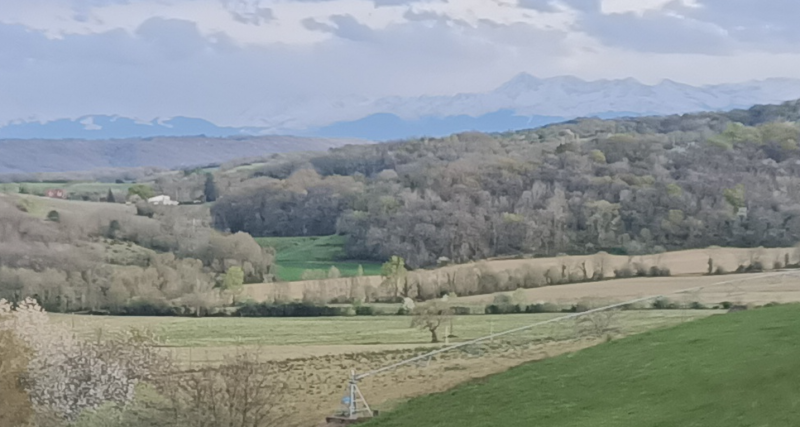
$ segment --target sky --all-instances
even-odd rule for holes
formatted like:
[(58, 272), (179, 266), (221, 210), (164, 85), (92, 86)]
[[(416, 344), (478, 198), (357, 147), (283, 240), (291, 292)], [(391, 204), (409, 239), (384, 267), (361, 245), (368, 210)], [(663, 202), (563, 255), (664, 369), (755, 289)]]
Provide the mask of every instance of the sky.
[(387, 96), (445, 95), (491, 90), (522, 71), (540, 77), (571, 75), (590, 80), (632, 77), (651, 84), (667, 79), (697, 85), (780, 77), (800, 77), (800, 27), (794, 22), (800, 14), (800, 1), (794, 0), (0, 0), (0, 122), (73, 118), (89, 114), (116, 114), (145, 120), (175, 116), (201, 117), (226, 126), (258, 125), (259, 116), (275, 116), (311, 102), (333, 108)]

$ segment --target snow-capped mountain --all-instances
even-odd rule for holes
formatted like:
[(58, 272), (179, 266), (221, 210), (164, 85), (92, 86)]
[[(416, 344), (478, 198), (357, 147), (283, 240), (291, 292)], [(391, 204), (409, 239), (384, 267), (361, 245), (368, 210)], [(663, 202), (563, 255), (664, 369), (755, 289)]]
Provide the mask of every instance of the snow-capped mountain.
[[(272, 131), (315, 135), (319, 136), (356, 137), (379, 140), (425, 135), (438, 136), (466, 130), (501, 131), (532, 127), (580, 117), (595, 117), (608, 118), (626, 116), (659, 115), (746, 108), (756, 104), (771, 104), (800, 98), (800, 79), (772, 79), (733, 84), (694, 86), (666, 80), (654, 85), (644, 84), (634, 79), (586, 81), (570, 76), (539, 78), (522, 72), (494, 90), (483, 93), (464, 93), (451, 96), (390, 97), (371, 100), (356, 98), (348, 100), (311, 100), (294, 104), (281, 111), (282, 121), (273, 120), (269, 114), (258, 114), (258, 107), (249, 111), (250, 117), (257, 117), (261, 126)], [(291, 128), (281, 127), (291, 122)]]
[(800, 98), (800, 79), (770, 79), (743, 83), (702, 86), (693, 86), (666, 80), (654, 85), (644, 84), (634, 79), (585, 81), (571, 76), (538, 78), (526, 73), (521, 73), (494, 90), (483, 93), (465, 93), (448, 96), (391, 97), (372, 99), (360, 97), (341, 99), (306, 98), (278, 104), (271, 100), (246, 108), (237, 123), (248, 127), (235, 126), (221, 127), (204, 120), (181, 117), (143, 121), (113, 116), (90, 116), (46, 122), (19, 122), (0, 127), (0, 138), (69, 138), (98, 139), (188, 135), (222, 136), (270, 134), (288, 134), (323, 137), (348, 137), (378, 140), (396, 139), (417, 136), (440, 136), (462, 131), (473, 130), (491, 132), (533, 127), (579, 117), (611, 117), (671, 114), (744, 108), (757, 104), (777, 103)]
[(472, 94), (461, 94), (450, 97), (446, 96), (407, 98), (384, 98), (374, 102), (374, 108), (384, 112), (390, 112), (408, 120), (422, 116), (443, 117), (462, 114), (476, 116), (504, 109), (512, 110), (523, 116), (537, 115), (571, 117), (589, 116), (608, 113), (668, 114), (727, 109), (763, 103), (774, 103), (800, 98), (800, 79), (772, 79), (755, 82), (697, 87), (665, 80), (655, 85), (646, 85), (634, 79), (586, 81), (570, 76), (540, 79), (523, 72), (491, 92)]

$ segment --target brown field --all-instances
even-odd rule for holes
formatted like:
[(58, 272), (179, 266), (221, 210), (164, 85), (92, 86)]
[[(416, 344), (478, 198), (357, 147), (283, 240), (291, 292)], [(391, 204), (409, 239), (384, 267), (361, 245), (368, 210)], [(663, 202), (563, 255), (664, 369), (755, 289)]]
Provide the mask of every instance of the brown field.
[[(797, 260), (796, 248), (747, 249), (737, 248), (713, 248), (668, 252), (661, 254), (637, 256), (620, 256), (606, 255), (611, 270), (622, 267), (630, 263), (641, 263), (647, 266), (657, 266), (669, 268), (672, 275), (686, 275), (703, 274), (707, 272), (709, 257), (713, 258), (715, 266), (721, 266), (730, 272), (735, 270), (740, 264), (747, 264), (751, 261), (757, 259), (764, 263), (770, 269), (775, 261), (783, 262), (787, 253), (792, 261)], [(513, 270), (526, 265), (530, 265), (543, 269), (559, 266), (563, 263), (570, 267), (575, 267), (585, 261), (590, 275), (598, 259), (598, 255), (587, 255), (585, 256), (569, 256), (552, 258), (497, 260), (488, 261), (489, 266), (498, 271)]]
[[(562, 305), (572, 304), (585, 300), (620, 302), (656, 295), (665, 295), (668, 299), (683, 303), (700, 302), (707, 305), (718, 304), (727, 301), (736, 304), (755, 304), (800, 302), (800, 271), (795, 274), (776, 276), (771, 273), (759, 274), (715, 276), (696, 276), (620, 279), (604, 281), (544, 287), (524, 290), (528, 303), (547, 302)], [(458, 303), (471, 304), (491, 304), (496, 294), (459, 297)], [(680, 294), (673, 294), (682, 289), (704, 286), (708, 288)]]
[[(721, 267), (730, 272), (735, 271), (739, 265), (746, 265), (755, 260), (761, 261), (767, 268), (771, 268), (776, 261), (783, 263), (787, 255), (791, 262), (797, 262), (800, 255), (794, 248), (750, 249), (732, 248), (711, 248), (671, 252), (655, 255), (634, 256), (634, 257), (605, 255), (605, 276), (613, 275), (613, 270), (630, 264), (640, 263), (648, 267), (656, 266), (669, 268), (672, 276), (695, 276), (708, 273), (708, 259), (713, 258), (715, 267)], [(442, 281), (447, 274), (459, 269), (484, 266), (496, 272), (513, 271), (523, 267), (531, 267), (544, 271), (551, 268), (566, 265), (572, 272), (585, 262), (588, 274), (592, 275), (601, 260), (598, 255), (527, 259), (498, 259), (451, 266), (430, 270), (418, 270), (417, 273), (427, 277), (432, 281)], [(351, 281), (347, 278), (280, 283), (269, 283), (246, 285), (242, 295), (257, 302), (270, 301), (277, 297), (288, 300), (301, 300), (306, 289), (328, 288), (330, 295), (346, 294)], [(378, 287), (382, 280), (378, 275), (358, 278), (360, 285)], [(586, 285), (591, 287), (599, 286), (601, 295), (605, 292), (606, 287), (616, 287), (619, 281), (613, 281)], [(714, 278), (706, 279), (691, 277), (701, 283), (712, 283), (719, 280)], [(622, 296), (640, 294), (629, 290), (622, 292)], [(677, 280), (691, 280), (686, 278), (673, 278), (665, 283), (673, 283)], [(659, 283), (658, 279), (647, 283)], [(470, 297), (478, 301), (479, 297)]]

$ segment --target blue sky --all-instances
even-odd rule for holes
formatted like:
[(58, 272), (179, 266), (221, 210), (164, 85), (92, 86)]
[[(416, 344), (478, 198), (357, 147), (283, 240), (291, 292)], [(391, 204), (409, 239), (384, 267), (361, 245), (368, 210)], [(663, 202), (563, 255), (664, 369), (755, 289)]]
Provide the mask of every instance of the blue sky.
[(412, 96), (488, 91), (522, 71), (541, 77), (570, 74), (586, 79), (633, 77), (652, 84), (666, 78), (692, 84), (732, 82), (773, 77), (800, 77), (800, 27), (793, 22), (800, 13), (800, 2), (793, 0), (0, 0), (0, 123), (23, 119), (45, 120), (89, 114), (117, 114), (146, 120), (177, 115), (206, 118), (224, 126), (257, 125), (259, 117), (280, 117), (283, 112), (304, 105), (335, 110), (341, 102), (356, 103), (383, 96)]

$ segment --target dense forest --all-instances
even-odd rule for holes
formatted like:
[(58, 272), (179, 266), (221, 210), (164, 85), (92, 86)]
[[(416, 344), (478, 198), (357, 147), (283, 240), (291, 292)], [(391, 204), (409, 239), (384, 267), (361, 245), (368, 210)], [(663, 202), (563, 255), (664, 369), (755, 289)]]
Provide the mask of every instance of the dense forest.
[[(798, 150), (800, 101), (776, 106), (757, 106), (748, 110), (612, 120), (583, 119), (537, 129), (497, 134), (465, 133), (439, 139), (426, 138), (382, 144), (336, 148), (324, 154), (276, 159), (251, 168), (218, 175), (220, 197), (211, 209), (214, 227), (232, 232), (244, 231), (255, 236), (302, 236), (340, 233), (348, 236), (347, 251), (352, 258), (384, 260), (393, 255), (404, 257), (410, 267), (432, 266), (444, 258), (456, 262), (516, 254), (555, 255), (559, 253), (591, 253), (601, 250), (617, 253), (640, 254), (664, 250), (722, 245), (748, 247), (794, 245), (800, 238), (800, 154)], [(202, 191), (202, 177), (183, 177), (168, 184), (174, 186)]]

